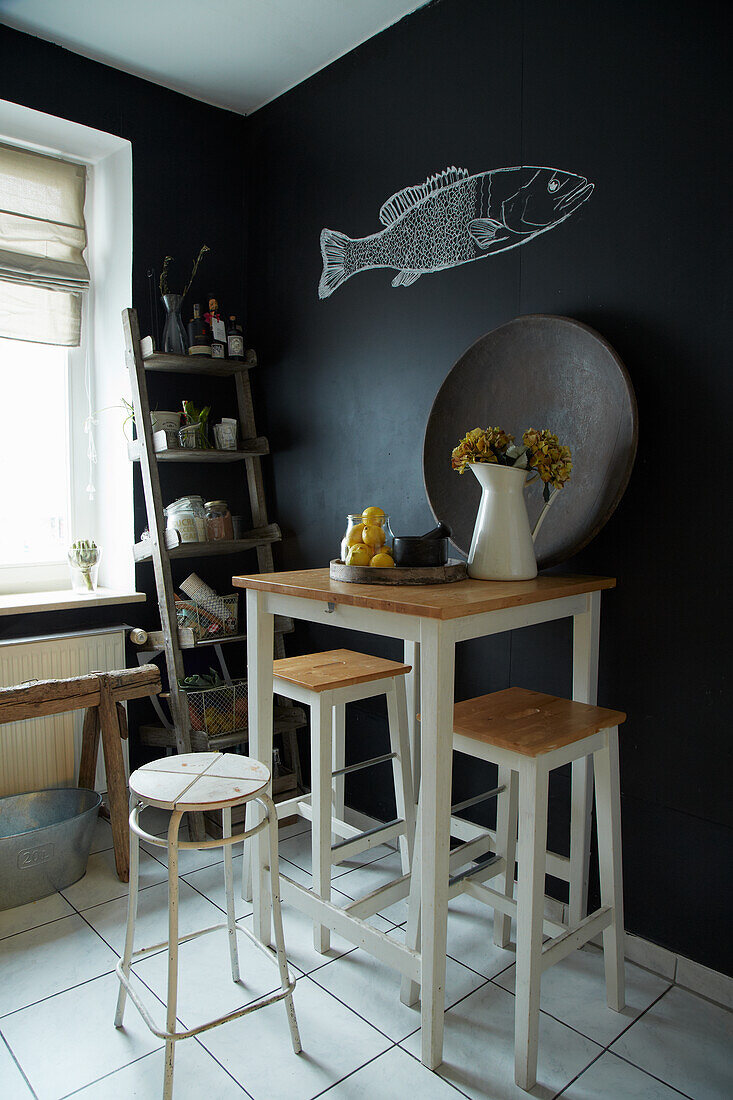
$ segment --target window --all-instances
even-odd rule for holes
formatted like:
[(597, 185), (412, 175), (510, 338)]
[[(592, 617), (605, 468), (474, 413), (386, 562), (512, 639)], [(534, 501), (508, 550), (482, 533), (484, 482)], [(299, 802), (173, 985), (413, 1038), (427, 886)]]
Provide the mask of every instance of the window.
[[(134, 593), (132, 475), (122, 431), (122, 398), (130, 395), (120, 317), (131, 298), (131, 147), (125, 140), (0, 100), (0, 386), (3, 441), (0, 480), (5, 509), (0, 528), (0, 594), (52, 591), (70, 588), (66, 549), (75, 538), (94, 538), (103, 549), (99, 584), (118, 593)], [(90, 464), (86, 423), (90, 413), (96, 414), (96, 464)], [(94, 483), (93, 500), (87, 490)]]

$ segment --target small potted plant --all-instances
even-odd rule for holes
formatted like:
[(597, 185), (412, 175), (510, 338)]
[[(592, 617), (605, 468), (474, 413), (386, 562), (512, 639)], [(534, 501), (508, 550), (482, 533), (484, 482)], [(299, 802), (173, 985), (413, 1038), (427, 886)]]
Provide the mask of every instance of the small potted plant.
[(73, 543), (68, 552), (68, 559), (71, 571), (72, 589), (77, 592), (88, 593), (94, 592), (97, 588), (99, 564), (101, 556), (101, 550), (93, 540), (83, 539)]

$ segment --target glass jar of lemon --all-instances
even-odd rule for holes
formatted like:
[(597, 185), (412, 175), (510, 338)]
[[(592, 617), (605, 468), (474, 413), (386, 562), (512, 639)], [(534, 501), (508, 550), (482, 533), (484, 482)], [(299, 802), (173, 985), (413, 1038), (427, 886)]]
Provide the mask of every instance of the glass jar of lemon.
[(392, 556), (393, 536), (388, 515), (379, 507), (369, 507), (360, 513), (348, 514), (347, 519), (347, 528), (341, 543), (341, 559), (346, 565), (388, 568), (395, 566)]

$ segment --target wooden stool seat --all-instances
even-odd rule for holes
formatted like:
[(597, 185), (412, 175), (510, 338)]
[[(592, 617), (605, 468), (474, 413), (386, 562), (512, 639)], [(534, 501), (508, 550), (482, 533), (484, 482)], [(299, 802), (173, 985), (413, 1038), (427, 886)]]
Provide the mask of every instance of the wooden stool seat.
[(600, 730), (613, 728), (623, 723), (626, 717), (623, 713), (516, 687), (460, 702), (454, 707), (454, 731), (457, 735), (519, 753), (524, 756), (535, 757), (584, 739)]
[(163, 809), (187, 812), (230, 807), (249, 799), (266, 787), (270, 778), (269, 768), (258, 761), (242, 755), (216, 752), (202, 752), (165, 757), (142, 766), (130, 776), (130, 790), (149, 804)]
[(405, 675), (411, 671), (411, 666), (345, 649), (337, 649), (318, 653), (279, 659), (273, 662), (273, 676), (318, 693), (366, 683), (386, 678)]

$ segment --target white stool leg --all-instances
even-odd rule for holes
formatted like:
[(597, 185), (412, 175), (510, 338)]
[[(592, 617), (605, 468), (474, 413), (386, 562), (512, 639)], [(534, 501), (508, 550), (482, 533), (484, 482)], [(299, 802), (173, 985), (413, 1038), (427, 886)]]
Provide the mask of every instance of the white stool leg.
[[(332, 766), (334, 772), (345, 768), (345, 729), (346, 708), (344, 703), (334, 703), (332, 710)], [(345, 775), (334, 776), (332, 783), (333, 813), (337, 819), (344, 820), (345, 806)], [(332, 838), (334, 843), (341, 839), (339, 835), (334, 833)]]
[[(324, 692), (317, 695), (310, 707), (311, 723), (311, 771), (312, 839), (312, 888), (315, 894), (325, 900), (331, 900), (331, 818), (332, 814), (331, 733), (330, 725), (332, 700), (330, 692)], [(327, 952), (330, 945), (330, 930), (325, 926), (314, 924), (314, 949), (321, 953)]]
[(402, 873), (409, 874), (414, 844), (415, 820), (415, 804), (412, 780), (407, 705), (404, 676), (394, 677), (390, 688), (386, 696), (387, 702), (391, 752), (396, 754), (392, 761), (397, 816), (405, 821), (405, 834), (399, 837)]
[[(278, 825), (276, 808), (269, 796), (262, 794), (258, 796), (266, 806), (268, 821), (269, 854), (272, 914), (276, 954), (281, 982), (281, 988), (285, 989), (290, 985), (285, 948), (279, 888)], [(292, 992), (284, 998), (294, 1053), (299, 1054), (302, 1048), (292, 995)]]
[[(517, 835), (518, 793), (518, 777), (514, 770), (506, 766), (500, 766), (498, 770), (498, 785), (505, 788), (498, 797), (497, 806), (496, 852), (506, 859), (506, 871), (497, 877), (497, 890), (509, 898), (513, 898)], [(494, 910), (493, 925), (493, 941), (496, 946), (507, 948), (510, 942), (511, 919), (509, 915)]]
[[(236, 919), (235, 915), (233, 891), (233, 875), (232, 846), (228, 844), (224, 846), (224, 868), (228, 934), (232, 979), (234, 983), (240, 980), (238, 957)], [(232, 836), (232, 820), (231, 807), (227, 807), (222, 810), (222, 833), (224, 839)]]
[(516, 977), (515, 1002), (515, 1082), (521, 1089), (530, 1090), (536, 1083), (541, 976), (548, 795), (548, 772), (542, 763), (531, 757), (520, 761), (519, 780), (519, 826)]
[[(421, 862), (420, 855), (421, 847), (420, 843), (421, 833), (421, 803), (418, 802), (410, 885), (408, 917), (405, 942), (407, 947), (412, 950), (419, 951), (421, 938)], [(403, 1004), (411, 1006), (417, 1003), (420, 997), (420, 984), (405, 976), (401, 980), (400, 998)]]
[[(167, 837), (168, 851), (168, 971), (166, 1029), (170, 1034), (176, 1030), (178, 964), (178, 836), (183, 811), (174, 810), (170, 818)], [(167, 1038), (165, 1048), (165, 1064), (163, 1100), (172, 1100), (175, 1045), (175, 1041)]]
[[(129, 979), (134, 939), (134, 932), (137, 914), (139, 874), (139, 836), (130, 828), (130, 869), (127, 922), (122, 969), (125, 976)], [(127, 996), (127, 991), (124, 986), (120, 983), (115, 1018), (115, 1027), (119, 1028), (123, 1027), (123, 1019)], [(136, 801), (133, 795), (130, 800), (131, 813)]]
[[(243, 843), (242, 891), (241, 892), (242, 899), (248, 902), (252, 902), (252, 868), (253, 846), (250, 839), (246, 839)], [(255, 817), (250, 802), (245, 806), (245, 830), (253, 827), (255, 823)]]
[(613, 921), (603, 932), (603, 944), (607, 999), (610, 1008), (620, 1012), (625, 1006), (624, 935), (621, 838), (619, 765), (618, 760), (618, 728), (606, 730), (606, 746), (594, 753), (595, 787), (601, 905), (613, 907)]

